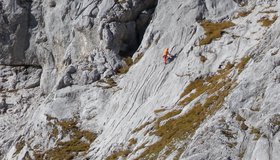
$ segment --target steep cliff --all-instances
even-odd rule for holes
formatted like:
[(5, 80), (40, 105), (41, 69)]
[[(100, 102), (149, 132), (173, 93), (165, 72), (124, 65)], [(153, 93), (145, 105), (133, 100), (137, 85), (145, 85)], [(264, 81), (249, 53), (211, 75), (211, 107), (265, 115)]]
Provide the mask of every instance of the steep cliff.
[[(0, 159), (7, 159), (192, 159), (229, 159), (276, 160), (280, 155), (280, 118), (279, 97), (280, 81), (279, 26), (278, 13), (280, 6), (277, 0), (228, 0), (224, 1), (212, 0), (185, 1), (181, 0), (82, 0), (45, 0), (1, 0), (0, 5), (0, 62), (1, 94), (6, 100), (6, 111), (2, 101), (1, 108), (4, 113), (0, 115)], [(171, 56), (168, 64), (163, 65), (162, 54), (164, 48), (169, 48)]]

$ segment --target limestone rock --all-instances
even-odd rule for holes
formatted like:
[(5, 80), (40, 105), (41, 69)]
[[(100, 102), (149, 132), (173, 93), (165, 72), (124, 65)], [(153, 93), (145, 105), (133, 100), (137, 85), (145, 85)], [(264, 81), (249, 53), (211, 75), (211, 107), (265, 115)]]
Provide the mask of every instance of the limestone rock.
[[(280, 146), (279, 141), (280, 131), (279, 122), (280, 56), (279, 52), (280, 26), (279, 15), (280, 5), (277, 0), (201, 0), (195, 1), (167, 0), (46, 0), (0, 0), (0, 99), (6, 99), (4, 107), (0, 105), (0, 132), (0, 159), (8, 160), (17, 159), (120, 159), (265, 159), (279, 160), (280, 155)], [(162, 53), (168, 47), (171, 57), (166, 65), (163, 64)]]

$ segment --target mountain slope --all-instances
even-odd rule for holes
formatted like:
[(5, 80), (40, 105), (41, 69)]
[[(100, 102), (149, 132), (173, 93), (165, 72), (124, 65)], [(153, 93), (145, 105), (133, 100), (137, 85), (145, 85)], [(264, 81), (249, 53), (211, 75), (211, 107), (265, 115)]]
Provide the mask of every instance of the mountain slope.
[[(275, 1), (235, 1), (231, 0), (221, 1), (214, 0), (182, 1), (144, 1), (130, 0), (132, 1), (84, 1), (79, 3), (75, 1), (47, 2), (35, 1), (31, 3), (31, 14), (37, 11), (42, 14), (42, 25), (32, 31), (30, 42), (42, 31), (42, 37), (47, 36), (47, 41), (34, 45), (42, 48), (47, 47), (52, 58), (47, 56), (30, 46), (24, 54), (35, 54), (36, 61), (30, 59), (23, 62), (5, 61), (4, 65), (23, 65), (40, 66), (37, 70), (43, 69), (39, 87), (35, 86), (30, 88), (17, 84), (14, 91), (7, 85), (2, 93), (8, 96), (7, 103), (19, 102), (11, 107), (7, 114), (1, 115), (1, 158), (8, 159), (118, 159), (260, 159), (276, 159), (280, 156), (279, 147), (279, 69), (280, 60), (278, 38), (279, 40), (279, 22), (278, 17), (279, 3)], [(165, 47), (170, 48), (170, 54), (174, 56), (167, 65), (163, 65), (162, 54)], [(131, 66), (124, 62), (130, 59), (122, 58), (132, 55), (134, 62)], [(147, 26), (138, 28), (141, 15)], [(130, 67), (126, 74), (115, 74), (126, 67)], [(63, 19), (56, 17), (56, 13), (63, 13)], [(19, 77), (17, 73), (7, 77)], [(88, 23), (79, 27), (78, 23)], [(28, 77), (23, 83), (31, 81)], [(45, 11), (39, 12), (37, 7)], [(96, 16), (88, 16), (88, 12)], [(146, 30), (142, 40), (141, 35)]]

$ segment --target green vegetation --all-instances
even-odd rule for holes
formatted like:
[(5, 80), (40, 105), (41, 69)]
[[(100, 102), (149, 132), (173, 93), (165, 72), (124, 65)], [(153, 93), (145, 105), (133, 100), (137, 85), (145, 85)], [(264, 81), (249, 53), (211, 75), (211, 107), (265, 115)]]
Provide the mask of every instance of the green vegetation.
[[(235, 86), (235, 78), (229, 78), (229, 74), (238, 69), (241, 70), (233, 77), (235, 77), (241, 72), (248, 61), (246, 59), (242, 61), (234, 67), (235, 65), (228, 63), (223, 70), (219, 70), (216, 74), (209, 76), (201, 77), (191, 82), (184, 90), (180, 96), (179, 106), (184, 107), (197, 98), (203, 94), (207, 94), (208, 95), (205, 99), (198, 102), (186, 113), (181, 114), (183, 108), (170, 111), (157, 119), (154, 124), (155, 125), (154, 130), (151, 134), (160, 137), (158, 141), (151, 145), (146, 147), (146, 150), (136, 159), (155, 159), (160, 157), (164, 159), (168, 155), (173, 152), (178, 151), (182, 146), (178, 148), (178, 142), (184, 141), (192, 136), (200, 125), (205, 121), (208, 117), (213, 115), (220, 109), (229, 93)], [(226, 137), (230, 138), (234, 138), (235, 133), (228, 128), (221, 131)], [(179, 151), (176, 157), (178, 158), (183, 153)], [(229, 147), (234, 147), (237, 143), (231, 143)], [(160, 152), (163, 153), (160, 156)]]
[[(97, 136), (93, 133), (89, 131), (84, 131), (86, 130), (81, 131), (77, 126), (77, 121), (76, 119), (72, 119), (59, 121), (57, 119), (47, 115), (47, 120), (51, 121), (48, 123), (53, 129), (50, 135), (50, 137), (52, 137), (56, 139), (56, 145), (55, 147), (44, 152), (42, 152), (36, 151), (34, 155), (38, 160), (45, 159), (60, 159), (69, 160), (74, 158), (78, 153), (82, 153), (88, 151), (89, 148), (91, 143), (95, 140)], [(61, 141), (61, 139), (57, 139), (57, 135), (60, 133), (62, 135), (62, 139), (68, 136), (70, 136), (70, 140), (66, 141)]]
[[(231, 73), (233, 66), (233, 65), (228, 63), (224, 69), (218, 71), (218, 73), (214, 75), (203, 78), (199, 78), (194, 81), (193, 81), (186, 87), (181, 95), (180, 94), (181, 101), (179, 101), (178, 105), (183, 106), (187, 105), (188, 104), (196, 98), (203, 94), (204, 93), (212, 94), (221, 89), (227, 86), (226, 84), (231, 85), (230, 81), (231, 80), (227, 78), (228, 74)], [(211, 98), (208, 98), (206, 103), (212, 103), (212, 101), (214, 101), (218, 98), (217, 95), (213, 95), (215, 96), (211, 96)], [(184, 96), (189, 95), (186, 97)]]
[[(213, 75), (200, 77), (189, 83), (189, 84), (180, 95), (180, 98), (178, 102), (178, 107), (162, 115), (155, 120), (150, 122), (147, 122), (133, 130), (132, 133), (136, 133), (144, 128), (148, 125), (155, 125), (146, 133), (159, 137), (159, 140), (153, 144), (146, 146), (146, 143), (141, 146), (140, 149), (144, 148), (146, 149), (135, 159), (155, 159), (160, 158), (164, 159), (173, 152), (176, 152), (176, 158), (178, 159), (187, 145), (186, 143), (181, 143), (192, 137), (201, 124), (208, 118), (216, 113), (222, 106), (226, 98), (235, 86), (236, 77), (241, 73), (249, 59), (250, 58), (243, 58), (240, 63), (235, 65), (229, 63), (222, 69)], [(115, 152), (106, 159), (117, 159), (120, 157), (124, 158), (133, 152), (137, 152), (139, 149), (133, 150), (124, 149)], [(228, 127), (220, 132), (230, 139), (235, 137), (236, 133), (232, 132)], [(187, 105), (202, 95), (207, 95), (192, 106)], [(183, 113), (183, 110), (185, 106), (192, 107), (187, 112)], [(234, 147), (237, 145), (236, 141), (228, 144), (229, 147)], [(161, 109), (155, 110), (155, 114), (167, 110)], [(135, 143), (132, 139), (127, 146), (130, 146)], [(240, 72), (233, 72), (237, 70)]]
[(238, 114), (237, 113), (236, 120), (237, 121), (242, 122), (247, 121), (245, 119)]
[(241, 127), (242, 130), (247, 130), (248, 128), (248, 126), (243, 122), (242, 122), (240, 127)]
[(270, 19), (266, 17), (262, 17), (259, 21), (258, 19), (259, 24), (260, 22), (263, 27), (268, 27), (272, 25), (277, 19), (279, 17), (275, 16), (270, 20)]
[(214, 40), (221, 37), (222, 36), (222, 32), (223, 30), (231, 27), (235, 25), (235, 24), (230, 21), (227, 21), (215, 23), (208, 21), (203, 21), (201, 24), (205, 31), (205, 38), (204, 38), (199, 41), (199, 45), (205, 45), (209, 44)]
[(255, 136), (253, 140), (257, 140), (261, 137), (261, 133), (259, 129), (258, 128), (254, 128), (254, 126), (251, 130), (250, 134), (254, 134)]
[(242, 130), (247, 130), (248, 128), (248, 127), (245, 123), (246, 119), (241, 116), (238, 114), (236, 116), (236, 121), (241, 122), (239, 123)]
[(155, 127), (159, 127), (160, 123), (161, 122), (175, 116), (181, 113), (181, 110), (173, 110), (171, 111), (159, 118), (157, 120), (155, 123)]
[(144, 143), (140, 146), (135, 149), (135, 153), (136, 152), (146, 147), (147, 142)]
[(244, 68), (251, 58), (250, 56), (246, 56), (242, 58), (239, 64), (236, 65), (236, 70), (237, 68), (239, 73), (243, 71)]

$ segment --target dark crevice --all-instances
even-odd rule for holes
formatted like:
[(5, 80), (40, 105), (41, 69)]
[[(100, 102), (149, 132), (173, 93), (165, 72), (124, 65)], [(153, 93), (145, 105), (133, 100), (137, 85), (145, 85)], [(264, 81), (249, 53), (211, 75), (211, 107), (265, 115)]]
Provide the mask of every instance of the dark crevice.
[[(120, 49), (119, 54), (122, 57), (132, 57), (140, 45), (141, 43), (146, 30), (150, 23), (154, 14), (157, 2), (155, 5), (139, 13), (134, 21), (135, 22), (135, 26), (134, 31), (135, 29), (135, 34), (131, 34), (128, 38), (123, 40), (122, 43), (122, 45)], [(137, 42), (132, 42), (130, 41), (134, 39)]]

